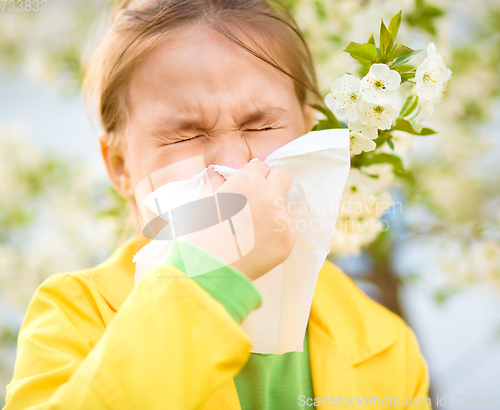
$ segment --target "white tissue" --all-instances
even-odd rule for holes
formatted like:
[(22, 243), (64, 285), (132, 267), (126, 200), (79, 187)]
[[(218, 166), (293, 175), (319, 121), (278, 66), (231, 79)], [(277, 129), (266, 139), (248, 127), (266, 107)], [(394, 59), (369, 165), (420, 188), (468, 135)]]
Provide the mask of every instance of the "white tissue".
[[(330, 129), (310, 132), (273, 151), (264, 161), (272, 168), (285, 168), (292, 176), (292, 186), (284, 198), (291, 214), (291, 223), (297, 235), (295, 247), (286, 261), (253, 282), (263, 297), (263, 305), (249, 314), (242, 324), (243, 330), (247, 333), (253, 344), (252, 353), (279, 354), (294, 351), (303, 352), (303, 342), (318, 274), (330, 250), (329, 245), (334, 232), (340, 201), (350, 167), (349, 129)], [(156, 200), (161, 200), (161, 212), (198, 199), (205, 184), (207, 170), (212, 167), (226, 179), (238, 170), (220, 165), (211, 165), (187, 180), (168, 183), (151, 192), (142, 202), (158, 215)], [(135, 255), (136, 268), (135, 283), (152, 267), (164, 262), (173, 241), (153, 240)]]

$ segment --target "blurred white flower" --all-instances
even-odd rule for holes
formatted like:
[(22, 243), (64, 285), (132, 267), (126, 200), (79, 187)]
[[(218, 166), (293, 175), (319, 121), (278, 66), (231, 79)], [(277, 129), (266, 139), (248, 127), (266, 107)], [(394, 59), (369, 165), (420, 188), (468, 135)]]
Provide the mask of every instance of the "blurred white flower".
[(358, 104), (360, 97), (360, 79), (350, 74), (346, 74), (342, 77), (337, 79), (331, 86), (332, 93), (326, 94), (325, 101), (326, 105), (333, 111), (335, 115), (343, 119), (356, 122), (358, 119)]
[(345, 185), (344, 192), (343, 196), (350, 195), (361, 192), (365, 195), (375, 192), (376, 186), (372, 178), (367, 177), (367, 176), (362, 174), (358, 168), (351, 168)]
[(435, 104), (442, 101), (443, 92), (447, 88), (447, 83), (451, 77), (452, 71), (446, 67), (445, 59), (437, 50), (434, 43), (429, 43), (427, 50), (428, 57), (417, 68), (415, 76), (416, 86), (416, 93), (418, 97), (423, 99), (428, 100), (427, 111), (428, 116), (432, 115)]
[(365, 137), (371, 139), (376, 139), (378, 136), (377, 127), (375, 126), (369, 126), (365, 124), (364, 125), (361, 121), (351, 122), (353, 121), (348, 121), (348, 128), (352, 131), (356, 131), (360, 133)]
[(362, 248), (372, 242), (380, 231), (386, 229), (386, 226), (380, 220), (360, 221), (349, 219), (342, 221), (338, 219), (334, 235), (330, 243), (330, 247), (334, 255), (342, 255), (346, 256), (351, 255), (357, 255), (361, 253)]
[(350, 148), (351, 156), (360, 154), (363, 151), (367, 152), (376, 149), (376, 144), (372, 140), (367, 138), (360, 133), (359, 132), (351, 131), (349, 135), (350, 135)]
[[(500, 286), (500, 242), (490, 238), (477, 238), (466, 244), (460, 242), (458, 245), (459, 252), (450, 252), (448, 249), (440, 255), (440, 264), (444, 270), (448, 286), (455, 285), (464, 286), (471, 283), (484, 282), (489, 282)], [(454, 238), (447, 238), (447, 242), (451, 243)]]
[(405, 165), (410, 159), (410, 153), (414, 143), (415, 137), (414, 135), (405, 132), (403, 131), (395, 130), (391, 132), (392, 137), (392, 141), (394, 144), (394, 151), (386, 144), (384, 144), (378, 148), (378, 152), (382, 152), (399, 155)]
[(359, 254), (364, 246), (372, 242), (377, 234), (381, 231), (388, 229), (387, 222), (380, 219), (385, 210), (394, 203), (389, 192), (380, 192), (380, 187), (377, 183), (377, 178), (372, 178), (362, 173), (358, 169), (354, 168), (350, 171), (339, 209), (335, 232), (330, 244), (333, 253), (344, 255)]
[(475, 275), (484, 279), (489, 279), (500, 286), (500, 242), (490, 239), (485, 239), (483, 240), (475, 241), (471, 246), (470, 250), (473, 261), (473, 266)]
[(361, 122), (366, 125), (370, 127), (376, 127), (382, 130), (391, 128), (393, 121), (398, 117), (399, 113), (397, 109), (391, 106), (387, 106), (369, 103), (361, 99), (360, 106), (359, 117)]
[(370, 175), (377, 176), (374, 178), (363, 175), (363, 177), (372, 180), (375, 185), (375, 192), (379, 193), (386, 190), (390, 188), (394, 185), (396, 178), (393, 172), (393, 165), (386, 163), (382, 163), (378, 164), (374, 164), (367, 167), (362, 167), (362, 171)]
[(394, 103), (395, 96), (394, 91), (398, 89), (401, 83), (401, 75), (396, 71), (391, 69), (385, 64), (373, 64), (370, 69), (367, 75), (361, 79), (360, 86), (362, 99), (369, 103), (387, 105)]
[[(393, 179), (393, 173), (385, 166), (389, 164), (378, 164), (371, 167), (366, 167), (363, 172), (356, 168), (352, 168), (347, 179), (339, 211), (339, 219), (357, 219), (361, 218), (365, 220), (379, 219), (384, 211), (393, 204), (390, 194), (385, 190), (392, 185)], [(376, 175), (376, 179), (365, 174)]]

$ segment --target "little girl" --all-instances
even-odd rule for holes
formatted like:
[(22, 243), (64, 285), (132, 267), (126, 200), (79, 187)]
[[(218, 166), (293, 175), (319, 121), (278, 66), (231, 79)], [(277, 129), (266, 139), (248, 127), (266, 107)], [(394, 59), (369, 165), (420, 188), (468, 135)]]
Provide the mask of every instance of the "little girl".
[[(289, 221), (289, 215), (279, 205), (292, 184), (292, 177), (285, 169), (270, 169), (263, 160), (275, 150), (311, 130), (314, 120), (308, 103), (321, 101), (310, 53), (299, 28), (281, 3), (269, 0), (128, 0), (116, 5), (109, 30), (87, 66), (83, 93), (95, 97), (103, 133), (99, 136), (102, 154), (112, 184), (129, 202), (136, 225), (136, 236), (119, 246), (110, 258), (95, 268), (53, 275), (40, 285), (31, 302), (19, 334), (17, 360), (12, 381), (7, 387), (6, 410), (65, 409), (69, 410), (240, 409), (248, 410), (291, 409), (319, 406), (430, 406), (428, 370), (412, 330), (397, 316), (364, 295), (354, 283), (335, 266), (326, 260), (317, 282), (302, 352), (290, 352), (281, 355), (250, 353), (251, 341), (240, 325), (263, 301), (253, 281), (285, 261), (295, 244), (294, 229), (276, 229), (277, 224)], [(199, 171), (188, 160), (201, 156), (205, 164), (218, 164), (241, 169), (226, 181), (216, 172), (209, 176), (213, 190), (244, 195), (250, 205), (255, 241), (253, 249), (239, 260), (217, 270), (217, 275), (188, 277), (183, 261), (187, 257), (202, 265), (216, 258), (201, 246), (191, 244), (182, 257), (175, 246), (160, 265), (151, 270), (134, 286), (134, 254), (149, 241), (143, 234), (135, 189), (141, 180), (162, 169), (168, 169), (164, 182), (183, 180)]]

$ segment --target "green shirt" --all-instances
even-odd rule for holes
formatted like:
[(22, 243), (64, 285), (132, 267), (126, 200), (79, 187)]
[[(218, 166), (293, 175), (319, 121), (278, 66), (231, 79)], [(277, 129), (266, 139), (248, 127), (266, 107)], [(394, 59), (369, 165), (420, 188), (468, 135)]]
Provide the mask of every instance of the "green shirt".
[[(251, 353), (247, 363), (234, 380), (242, 410), (302, 409), (309, 406), (299, 406), (299, 395), (303, 404), (309, 398), (314, 399), (309, 360), (307, 329), (304, 341), (303, 352), (291, 352), (283, 354), (267, 354)], [(217, 257), (203, 249), (187, 242), (182, 242), (182, 256), (176, 241), (165, 262), (186, 273), (183, 259), (190, 258), (190, 269), (189, 276), (214, 298), (225, 307), (228, 312), (240, 325), (248, 314), (262, 304), (262, 297), (250, 279), (236, 269), (229, 265), (203, 274), (203, 267), (219, 261)]]

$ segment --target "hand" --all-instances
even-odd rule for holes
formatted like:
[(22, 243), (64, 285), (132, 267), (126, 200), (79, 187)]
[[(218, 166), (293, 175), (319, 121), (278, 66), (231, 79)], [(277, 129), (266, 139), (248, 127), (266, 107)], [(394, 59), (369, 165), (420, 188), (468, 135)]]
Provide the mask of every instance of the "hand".
[[(224, 182), (223, 178), (215, 171), (209, 178), (213, 189), (217, 193), (235, 193), (243, 195), (247, 198), (253, 222), (253, 234), (255, 238), (255, 246), (250, 252), (231, 264), (233, 266), (252, 280), (257, 279), (284, 261), (290, 254), (295, 244), (296, 236), (290, 225), (290, 216), (284, 204), (284, 197), (291, 187), (292, 178), (289, 172), (284, 169), (271, 169), (264, 161), (251, 161)], [(245, 233), (237, 232), (238, 236)]]

